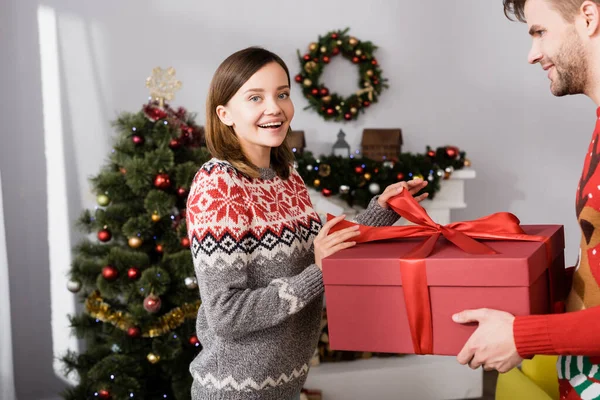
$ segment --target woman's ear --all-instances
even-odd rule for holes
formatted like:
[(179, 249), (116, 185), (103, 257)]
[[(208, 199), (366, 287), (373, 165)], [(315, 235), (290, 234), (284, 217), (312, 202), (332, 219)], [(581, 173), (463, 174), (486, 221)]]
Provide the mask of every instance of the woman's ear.
[(225, 106), (220, 105), (216, 107), (216, 111), (217, 115), (221, 121), (222, 122), (226, 125), (229, 126), (233, 126), (233, 122), (232, 120), (229, 112)]

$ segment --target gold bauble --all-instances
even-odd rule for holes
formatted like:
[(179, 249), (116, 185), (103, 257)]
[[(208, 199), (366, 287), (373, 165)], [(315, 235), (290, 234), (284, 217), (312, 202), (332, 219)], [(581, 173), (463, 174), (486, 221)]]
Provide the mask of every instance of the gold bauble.
[(320, 49), (321, 53), (325, 53), (327, 52), (327, 48), (326, 46), (322, 46)]
[(101, 194), (97, 196), (97, 202), (100, 206), (104, 207), (109, 205), (110, 203), (110, 199), (107, 195), (103, 194)]
[(466, 167), (470, 167), (471, 165), (471, 161), (469, 159), (465, 159), (464, 162), (464, 166)]
[(372, 76), (373, 76), (374, 73), (373, 70), (369, 70), (366, 72), (367, 76), (371, 77)]
[(337, 45), (342, 45), (343, 41), (342, 43), (342, 40), (337, 40), (336, 44), (337, 42)]
[(423, 175), (419, 174), (417, 174), (413, 176), (413, 180), (416, 179), (422, 180), (424, 179)]
[(322, 101), (327, 104), (328, 103), (332, 100), (332, 97), (330, 96), (324, 96), (326, 97), (322, 97)]
[(331, 166), (327, 164), (321, 164), (319, 167), (319, 175), (322, 177), (326, 177), (330, 175), (331, 173)]
[(303, 81), (303, 85), (306, 87), (308, 87), (312, 86), (312, 81), (308, 78)]
[(150, 353), (147, 355), (147, 359), (151, 364), (155, 364), (159, 362), (160, 360), (160, 356), (153, 354), (155, 353)]
[(351, 106), (350, 111), (352, 114), (357, 114), (358, 110), (356, 107), (352, 107)]
[(371, 174), (369, 173), (365, 173), (364, 175), (364, 179), (366, 180), (370, 180), (371, 178)]
[(161, 217), (160, 216), (157, 212), (154, 212), (151, 217), (151, 218), (153, 222), (157, 222), (160, 221)]
[(131, 248), (138, 248), (142, 245), (143, 241), (138, 237), (132, 237), (128, 239), (128, 243)]
[(355, 52), (356, 55), (359, 56), (363, 53), (362, 52), (360, 49), (357, 49)]
[(319, 179), (315, 179), (313, 183), (315, 187), (316, 186), (319, 186), (321, 182), (320, 181)]
[(341, 108), (341, 106), (340, 105), (336, 105), (335, 108), (335, 109), (339, 111)]
[(309, 50), (312, 51), (316, 50), (318, 46), (318, 44), (314, 42), (309, 45)]
[(358, 44), (358, 40), (356, 38), (352, 37), (349, 40), (349, 44), (353, 46), (356, 46), (354, 45)]
[[(317, 68), (317, 64), (313, 61), (309, 61), (304, 65), (304, 69), (307, 73), (311, 73)], [(310, 86), (309, 84), (308, 86)], [(311, 83), (312, 85), (312, 82)]]

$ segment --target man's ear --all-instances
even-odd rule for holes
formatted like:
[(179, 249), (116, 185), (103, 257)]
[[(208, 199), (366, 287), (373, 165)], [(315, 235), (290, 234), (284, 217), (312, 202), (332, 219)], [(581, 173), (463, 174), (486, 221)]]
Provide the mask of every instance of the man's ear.
[(220, 105), (216, 107), (216, 111), (217, 115), (221, 121), (222, 122), (226, 125), (229, 126), (233, 126), (233, 122), (232, 120), (229, 112), (225, 106)]
[(582, 4), (580, 8), (580, 12), (584, 19), (586, 23), (586, 32), (589, 36), (593, 36), (599, 33), (600, 23), (600, 12), (598, 4), (589, 0), (585, 0)]

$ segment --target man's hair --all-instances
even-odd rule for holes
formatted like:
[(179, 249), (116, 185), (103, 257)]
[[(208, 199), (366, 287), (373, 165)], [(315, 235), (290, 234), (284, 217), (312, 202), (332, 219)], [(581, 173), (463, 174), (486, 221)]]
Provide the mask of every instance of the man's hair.
[[(572, 22), (582, 4), (586, 0), (544, 0), (549, 2), (552, 8), (558, 11), (567, 22)], [(508, 19), (513, 20), (513, 15), (518, 21), (525, 22), (524, 7), (527, 0), (503, 0), (504, 6), (504, 12)], [(591, 0), (596, 4), (600, 5), (600, 0)]]

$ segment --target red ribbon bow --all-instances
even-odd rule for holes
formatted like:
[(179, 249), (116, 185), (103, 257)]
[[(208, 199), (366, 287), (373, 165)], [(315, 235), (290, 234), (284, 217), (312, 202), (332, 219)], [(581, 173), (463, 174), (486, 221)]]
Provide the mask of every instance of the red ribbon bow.
[[(398, 215), (417, 225), (411, 226), (374, 227), (359, 225), (360, 235), (352, 239), (358, 243), (389, 239), (427, 237), (407, 255), (400, 260), (400, 266), (404, 296), (415, 354), (433, 354), (433, 329), (425, 260), (432, 252), (438, 239), (441, 235), (465, 252), (472, 254), (498, 254), (494, 249), (474, 239), (525, 241), (539, 241), (547, 243), (547, 251), (551, 251), (547, 237), (525, 234), (519, 224), (519, 219), (513, 214), (505, 212), (497, 213), (471, 221), (458, 222), (442, 225), (436, 224), (406, 189), (388, 201), (388, 204)], [(357, 224), (344, 220), (335, 225), (329, 232), (334, 232)], [(328, 219), (334, 218), (328, 214)]]

